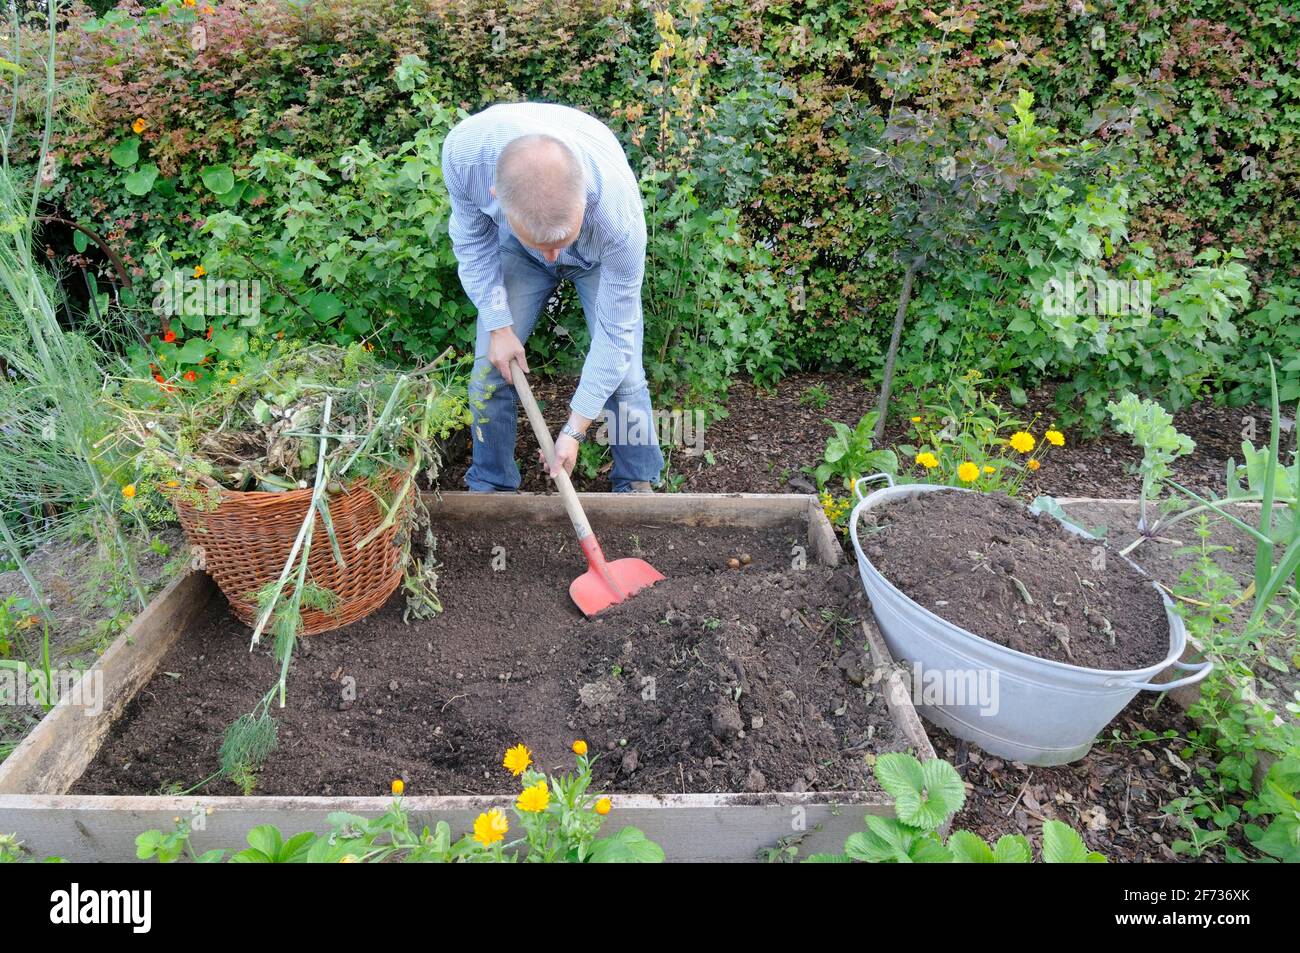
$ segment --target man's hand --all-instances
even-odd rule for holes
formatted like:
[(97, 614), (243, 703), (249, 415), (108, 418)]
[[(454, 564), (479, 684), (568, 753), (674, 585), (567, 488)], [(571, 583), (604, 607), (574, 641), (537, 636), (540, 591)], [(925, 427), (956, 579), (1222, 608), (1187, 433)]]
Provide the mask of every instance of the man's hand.
[[(555, 466), (550, 466), (542, 451), (538, 451), (539, 459), (551, 478), (555, 479), (558, 475), (561, 466), (570, 477), (579, 456), (579, 440), (561, 431), (554, 441), (556, 459)], [(585, 435), (592, 421), (572, 412), (566, 425)]]
[(530, 372), (522, 344), (511, 327), (506, 327), (490, 332), (488, 355), (489, 362), (497, 369), (507, 384), (513, 384), (510, 364), (516, 360), (525, 374)]
[[(574, 438), (561, 433), (555, 441), (555, 466), (548, 469), (549, 476), (554, 480), (558, 475), (560, 466), (570, 477), (576, 464), (579, 453), (579, 444)], [(538, 457), (542, 456), (540, 449)], [(544, 466), (547, 461), (543, 460)]]

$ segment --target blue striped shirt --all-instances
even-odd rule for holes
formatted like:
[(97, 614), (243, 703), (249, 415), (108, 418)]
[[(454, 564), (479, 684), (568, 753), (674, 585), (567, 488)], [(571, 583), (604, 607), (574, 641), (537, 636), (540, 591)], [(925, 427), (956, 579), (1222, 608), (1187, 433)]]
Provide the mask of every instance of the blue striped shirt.
[[(646, 226), (638, 182), (615, 135), (599, 120), (568, 106), (540, 103), (513, 103), (494, 105), (460, 122), (447, 136), (442, 151), (442, 170), (452, 207), (449, 228), (462, 285), (478, 311), (479, 326), (490, 331), (513, 324), (503, 289), (499, 244), (514, 233), (491, 192), (498, 155), (511, 140), (529, 133), (548, 134), (568, 144), (583, 163), (588, 202), (577, 240), (561, 252), (555, 264), (588, 268), (599, 264), (601, 271), (594, 315), (588, 315), (593, 337), (578, 386), (569, 406), (584, 418), (598, 419), (604, 405), (629, 372), (633, 361), (641, 361), (642, 325), (641, 294), (646, 244)], [(538, 261), (549, 266), (539, 252), (524, 246)]]

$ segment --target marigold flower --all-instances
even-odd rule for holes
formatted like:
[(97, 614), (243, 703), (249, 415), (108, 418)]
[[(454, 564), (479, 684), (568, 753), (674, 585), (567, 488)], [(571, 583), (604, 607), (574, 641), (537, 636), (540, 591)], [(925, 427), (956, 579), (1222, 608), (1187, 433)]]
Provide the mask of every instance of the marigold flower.
[(404, 780), (400, 779), (394, 779), (391, 784), (391, 791), (394, 796), (401, 796), (404, 792)]
[(206, 274), (206, 270), (202, 264), (200, 264), (195, 266), (193, 273), (193, 277), (196, 279), (201, 278)]
[(917, 455), (915, 459), (916, 463), (928, 469), (933, 469), (939, 466), (939, 461), (932, 452), (924, 452)]
[(1054, 430), (1049, 430), (1045, 433), (1045, 437), (1050, 444), (1059, 447), (1064, 445), (1065, 441), (1064, 435), (1060, 431)]
[(583, 740), (579, 739), (574, 741), (571, 747), (574, 754), (580, 756), (585, 756), (588, 751), (587, 743)]
[(494, 808), (477, 816), (474, 825), (474, 839), (484, 846), (489, 846), (502, 840), (508, 829), (507, 819), (500, 809)]
[(611, 800), (607, 797), (603, 797), (598, 800), (594, 806), (595, 813), (601, 816), (605, 816), (609, 814), (612, 807)]
[(1040, 462), (1036, 459), (1031, 459), (1027, 464), (1028, 469), (1032, 471), (1037, 471), (1041, 466)]
[(143, 133), (147, 127), (147, 123), (145, 119), (141, 118), (137, 118), (132, 125), (132, 130), (137, 134)]
[(197, 380), (197, 373), (192, 370), (184, 372), (183, 377), (185, 381), (192, 383)]
[(1021, 453), (1028, 453), (1032, 451), (1036, 444), (1035, 438), (1029, 433), (1022, 431), (1018, 431), (1012, 435), (1009, 442), (1012, 448)]
[(134, 484), (129, 484), (124, 486), (123, 486), (121, 491), (123, 496), (127, 499), (133, 499), (136, 495), (137, 491)]
[(527, 747), (521, 743), (507, 750), (502, 763), (514, 776), (519, 776), (532, 762), (531, 753)]
[(974, 482), (980, 476), (980, 468), (972, 462), (968, 461), (961, 464), (958, 469), (957, 473), (960, 480), (967, 483)]
[(541, 813), (548, 807), (550, 797), (546, 782), (544, 779), (536, 784), (524, 789), (516, 802), (516, 807), (521, 811), (528, 813)]

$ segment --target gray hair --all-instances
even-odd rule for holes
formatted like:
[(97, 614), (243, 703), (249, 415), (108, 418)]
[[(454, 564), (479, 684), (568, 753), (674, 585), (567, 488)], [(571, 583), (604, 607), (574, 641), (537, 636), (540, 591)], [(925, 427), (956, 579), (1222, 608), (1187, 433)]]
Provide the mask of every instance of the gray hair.
[(496, 198), (502, 209), (532, 240), (540, 244), (559, 242), (569, 235), (575, 221), (586, 202), (586, 187), (582, 164), (572, 149), (558, 138), (544, 134), (527, 134), (511, 140), (499, 155), (496, 165), (494, 186)]

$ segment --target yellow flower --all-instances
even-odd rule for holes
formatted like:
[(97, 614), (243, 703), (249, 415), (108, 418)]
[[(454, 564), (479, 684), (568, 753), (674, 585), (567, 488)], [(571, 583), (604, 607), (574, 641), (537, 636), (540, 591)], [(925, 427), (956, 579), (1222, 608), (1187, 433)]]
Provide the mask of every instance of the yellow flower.
[(176, 488), (179, 486), (179, 482), (175, 480), (170, 480), (165, 483), (168, 488)]
[(132, 130), (137, 134), (143, 133), (147, 127), (147, 122), (142, 118), (137, 118), (132, 125)]
[(401, 779), (393, 779), (391, 786), (391, 791), (394, 796), (401, 796), (404, 792), (404, 781)]
[(474, 839), (484, 846), (489, 846), (502, 840), (508, 829), (508, 823), (505, 816), (500, 809), (494, 808), (487, 812), (479, 814), (474, 823)]
[(197, 0), (183, 0), (185, 7), (193, 7), (197, 5)]
[(575, 755), (581, 756), (585, 756), (588, 750), (588, 746), (584, 740), (579, 739), (574, 741), (571, 747)]
[(195, 279), (201, 278), (207, 273), (205, 268), (201, 263), (194, 268), (193, 275)]
[(124, 486), (123, 486), (121, 491), (123, 496), (127, 499), (133, 499), (136, 495), (137, 490), (134, 484), (129, 484)]
[(913, 423), (917, 423), (921, 422), (922, 418), (921, 416), (914, 416), (910, 418)]
[(521, 811), (529, 813), (540, 813), (544, 811), (549, 803), (549, 793), (546, 782), (543, 780), (532, 786), (524, 788), (516, 803), (516, 807)]
[(532, 762), (531, 753), (525, 745), (519, 744), (506, 751), (502, 764), (515, 776), (519, 776)]
[(1041, 466), (1040, 462), (1036, 459), (1031, 459), (1027, 464), (1028, 469), (1032, 471), (1037, 471)]
[(1021, 453), (1027, 453), (1032, 451), (1036, 444), (1035, 438), (1029, 433), (1022, 431), (1018, 431), (1012, 435), (1009, 442), (1012, 448)]
[(237, 385), (239, 381), (239, 377), (232, 377), (229, 382), (229, 385), (233, 387)]
[(1064, 435), (1060, 431), (1054, 430), (1049, 430), (1045, 433), (1045, 437), (1050, 444), (1059, 447), (1064, 445), (1065, 441)]
[(985, 474), (992, 474), (995, 472), (995, 468), (990, 465), (986, 465), (983, 469)]
[(933, 453), (929, 452), (924, 452), (917, 455), (915, 459), (916, 463), (928, 469), (933, 469), (939, 466), (939, 462)]
[(961, 464), (958, 469), (958, 476), (961, 481), (969, 483), (975, 481), (980, 476), (980, 468), (972, 462), (968, 461)]
[(344, 855), (339, 859), (338, 863), (358, 863), (359, 859), (357, 855), (349, 853)]
[(594, 807), (595, 813), (601, 816), (608, 815), (612, 807), (611, 800), (607, 797), (601, 797), (596, 803)]
[(215, 8), (210, 5), (206, 5), (200, 9), (202, 14), (209, 15), (215, 13)]

